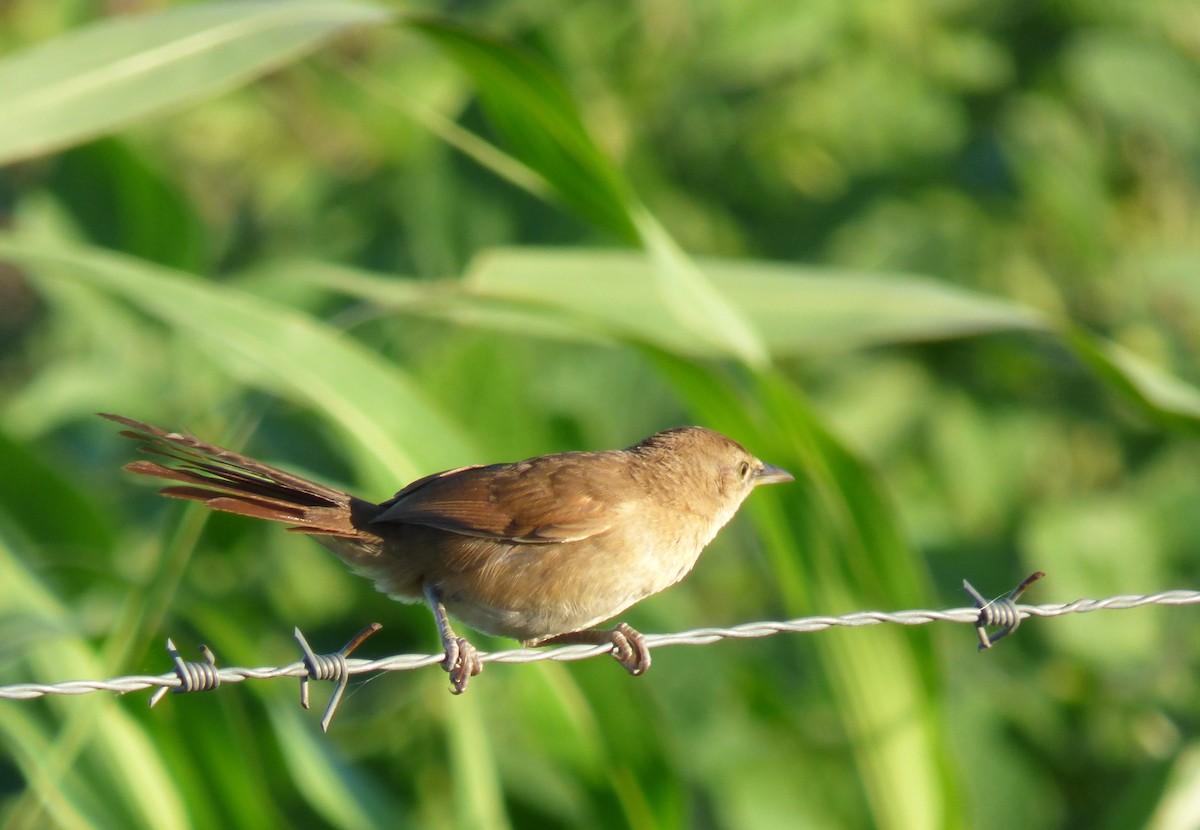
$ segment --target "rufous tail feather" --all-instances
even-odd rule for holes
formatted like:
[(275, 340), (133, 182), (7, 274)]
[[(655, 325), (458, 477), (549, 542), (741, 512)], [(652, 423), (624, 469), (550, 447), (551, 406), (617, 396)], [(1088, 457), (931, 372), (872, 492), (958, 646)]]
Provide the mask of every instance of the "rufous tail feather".
[(141, 451), (166, 458), (167, 462), (144, 460), (132, 462), (124, 468), (130, 472), (182, 483), (163, 488), (160, 493), (170, 497), (200, 501), (212, 509), (289, 524), (292, 531), (309, 534), (354, 537), (361, 535), (352, 520), (352, 507), (366, 504), (342, 491), (281, 470), (237, 453), (176, 432), (169, 432), (145, 423), (110, 413), (98, 413), (103, 417), (129, 427), (120, 434), (141, 442)]

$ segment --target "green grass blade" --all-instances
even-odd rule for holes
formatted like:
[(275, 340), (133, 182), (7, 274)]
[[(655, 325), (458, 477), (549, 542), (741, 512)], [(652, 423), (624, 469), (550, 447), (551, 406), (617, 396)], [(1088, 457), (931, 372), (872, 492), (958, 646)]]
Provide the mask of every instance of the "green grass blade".
[(275, 733), (279, 740), (283, 758), (303, 798), (333, 827), (349, 829), (389, 825), (389, 808), (395, 809), (369, 778), (356, 774), (354, 768), (340, 762), (331, 750), (329, 737), (321, 734), (310, 717), (295, 707), (271, 706), (268, 711)]
[[(53, 724), (43, 730), (30, 711), (7, 707), (0, 719), (0, 733), (6, 746), (12, 747), (34, 797), (23, 799), (10, 818), (41, 824), (37, 817), (43, 809), (61, 826), (86, 826), (96, 821), (96, 810), (120, 812), (119, 816), (108, 815), (101, 823), (114, 821), (131, 822), (137, 826), (186, 827), (184, 801), (155, 745), (117, 699), (95, 694), (86, 699), (70, 698), (52, 700)], [(28, 659), (12, 663), (26, 673), (16, 676), (6, 671), (13, 682), (54, 682), (71, 678), (95, 679), (107, 676), (106, 665), (81, 636), (75, 635), (71, 612), (18, 558), (15, 545), (0, 534), (0, 608), (28, 626), (58, 633), (58, 637), (43, 639)]]
[(348, 27), (388, 20), (392, 12), (375, 6), (338, 0), (289, 0), (285, 2), (226, 2), (177, 7), (153, 14), (125, 17), (94, 24), (0, 60), (0, 97), (5, 115), (0, 121), (0, 164), (54, 151), (111, 132), (142, 119), (228, 89), (291, 61)]
[(640, 238), (631, 215), (635, 202), (625, 178), (598, 148), (581, 121), (574, 100), (557, 74), (535, 55), (457, 24), (426, 19), (410, 21), (412, 27), (435, 43), (471, 77), (491, 121), (517, 159), (544, 177), (563, 201), (582, 216), (631, 243)]
[(1200, 433), (1200, 390), (1150, 364), (1145, 360), (1114, 343), (1095, 336), (1081, 329), (1068, 330), (1068, 341), (1083, 361), (1091, 367), (1113, 392), (1131, 403), (1144, 414), (1168, 427)]
[[(879, 344), (934, 340), (1010, 330), (1039, 330), (1048, 327), (1038, 314), (1012, 303), (914, 276), (898, 275), (887, 277), (776, 263), (697, 259), (695, 265), (711, 282), (724, 301), (733, 304), (764, 338), (774, 357), (850, 349)], [(692, 356), (733, 356), (733, 351), (699, 335), (666, 312), (665, 301), (653, 286), (654, 263), (646, 255), (630, 252), (577, 249), (495, 249), (476, 259), (465, 282), (472, 295), (536, 304), (597, 320), (614, 333)]]
[[(815, 354), (889, 344), (942, 340), (1009, 331), (1050, 334), (1058, 337), (1113, 392), (1166, 425), (1185, 430), (1200, 429), (1200, 390), (1105, 340), (1048, 319), (1036, 311), (1008, 301), (917, 276), (869, 274), (767, 262), (698, 259), (695, 265), (761, 334), (772, 356)], [(653, 286), (654, 265), (646, 255), (630, 252), (570, 249), (495, 249), (476, 259), (467, 275), (466, 288), (475, 296), (545, 307), (548, 314), (568, 314), (617, 337), (650, 344), (676, 354), (697, 357), (736, 356), (736, 351), (700, 336), (673, 315)]]
[[(651, 353), (655, 364), (703, 422), (741, 437), (760, 454), (798, 474), (799, 484), (771, 499), (759, 498), (747, 507), (772, 558), (778, 589), (791, 613), (834, 613), (871, 608), (923, 607), (928, 601), (927, 579), (875, 477), (824, 428), (787, 381), (770, 373), (754, 377), (742, 393), (713, 371), (659, 352)], [(839, 714), (876, 826), (891, 828), (957, 826), (950, 816), (962, 785), (938, 759), (947, 751), (936, 712), (941, 689), (929, 632), (905, 632), (890, 628), (863, 632), (830, 632), (815, 639)]]
[(654, 218), (644, 210), (637, 213), (638, 226), (653, 265), (652, 280), (660, 302), (670, 314), (671, 319), (698, 342), (709, 342), (713, 350), (734, 355), (745, 364), (761, 368), (769, 362), (766, 344), (757, 328), (728, 292), (722, 292), (706, 276), (691, 258), (687, 256)]
[[(1056, 334), (1111, 392), (1165, 425), (1184, 430), (1200, 429), (1200, 390), (1103, 339), (1048, 320), (1039, 313), (1011, 302), (913, 275), (879, 275), (767, 262), (700, 259), (695, 263), (719, 293), (761, 332), (773, 358), (817, 354), (883, 345), (952, 339), (1009, 331)], [(629, 341), (648, 344), (674, 354), (692, 357), (730, 357), (736, 351), (698, 334), (673, 315), (653, 283), (654, 262), (644, 253), (593, 249), (498, 248), (477, 256), (462, 283), (407, 284), (370, 272), (302, 261), (287, 265), (294, 277), (391, 308), (521, 334), (591, 342)]]
[(568, 205), (585, 217), (629, 241), (638, 241), (645, 247), (654, 266), (645, 277), (658, 294), (673, 322), (696, 339), (711, 342), (714, 349), (733, 353), (750, 365), (762, 366), (767, 362), (767, 351), (753, 325), (698, 271), (658, 221), (642, 207), (623, 175), (593, 141), (566, 86), (550, 68), (527, 53), (462, 27), (420, 20), (413, 25), (440, 45), (472, 78), (493, 123), (523, 164), (540, 174)]
[(226, 368), (254, 384), (325, 413), (344, 434), (346, 446), (355, 450), (358, 466), (382, 492), (431, 470), (457, 466), (475, 457), (471, 444), (448, 414), (440, 411), (407, 379), (403, 372), (323, 323), (267, 301), (184, 274), (93, 249), (0, 235), (0, 255), (23, 264), (38, 278), (82, 281), (102, 288), (142, 309), (201, 347)]

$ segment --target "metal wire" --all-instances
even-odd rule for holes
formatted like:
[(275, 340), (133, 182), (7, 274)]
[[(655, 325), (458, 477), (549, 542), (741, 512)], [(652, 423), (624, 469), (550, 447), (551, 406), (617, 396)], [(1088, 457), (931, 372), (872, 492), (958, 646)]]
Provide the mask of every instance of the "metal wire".
[[(193, 689), (184, 678), (197, 666), (204, 668), (204, 683), (197, 682), (195, 689), (211, 689), (217, 685), (283, 677), (344, 680), (348, 676), (380, 672), (411, 670), (441, 664), (443, 654), (402, 654), (374, 660), (346, 659), (344, 648), (337, 669), (322, 669), (323, 661), (312, 662), (307, 658), (284, 666), (253, 668), (217, 668), (211, 659), (204, 664), (186, 663), (187, 671), (152, 676), (140, 675), (120, 677), (102, 681), (83, 680), (44, 684), (20, 684), (0, 686), (0, 699), (22, 700), (51, 695), (77, 695), (103, 691), (122, 694), (157, 687), (156, 697), (172, 689)], [(681, 645), (705, 645), (727, 639), (755, 639), (785, 633), (810, 633), (834, 627), (858, 627), (886, 624), (913, 626), (939, 622), (948, 622), (975, 625), (993, 623), (984, 620), (981, 611), (998, 600), (979, 606), (937, 610), (910, 610), (894, 612), (867, 611), (835, 616), (812, 616), (783, 621), (754, 622), (726, 628), (702, 628), (678, 633), (645, 635), (646, 644), (652, 648)], [(1070, 603), (1042, 605), (1012, 605), (1017, 617), (1001, 621), (1010, 628), (1028, 617), (1051, 617), (1104, 610), (1125, 610), (1149, 605), (1180, 606), (1200, 604), (1200, 590), (1173, 590), (1147, 595), (1121, 595), (1100, 599), (1080, 599)], [(531, 663), (545, 660), (577, 661), (611, 653), (612, 645), (561, 646), (547, 650), (517, 649), (479, 654), (484, 663)], [(333, 710), (326, 710), (326, 727)]]

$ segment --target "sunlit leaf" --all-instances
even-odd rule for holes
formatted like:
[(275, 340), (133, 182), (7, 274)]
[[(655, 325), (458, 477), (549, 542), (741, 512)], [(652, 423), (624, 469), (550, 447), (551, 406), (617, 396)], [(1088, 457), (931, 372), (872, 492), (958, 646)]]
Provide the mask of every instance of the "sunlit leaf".
[(432, 470), (461, 465), (473, 456), (469, 443), (449, 415), (438, 411), (406, 378), (402, 371), (327, 326), (295, 312), (220, 285), (116, 255), (55, 243), (25, 241), (9, 234), (0, 238), (0, 255), (22, 263), (41, 279), (79, 280), (104, 288), (165, 322), (194, 341), (235, 374), (323, 412), (343, 430), (348, 446), (356, 448), (361, 467), (382, 491)]
[(341, 0), (282, 0), (274, 2), (228, 2), (182, 6), (151, 14), (118, 18), (94, 24), (0, 59), (0, 101), (4, 101), (0, 129), (0, 164), (42, 154), (111, 132), (142, 119), (228, 89), (292, 60), (348, 27), (385, 21), (393, 14), (384, 8)]
[(629, 242), (639, 238), (632, 219), (633, 198), (628, 184), (595, 144), (580, 119), (574, 101), (558, 75), (536, 57), (498, 39), (485, 37), (476, 31), (444, 21), (416, 19), (409, 24), (439, 45), (472, 79), (489, 116), (514, 156), (547, 179), (561, 198), (581, 214)]
[[(1017, 329), (1039, 330), (1047, 326), (1038, 315), (1014, 304), (922, 278), (900, 275), (890, 277), (763, 262), (699, 259), (695, 265), (721, 294), (755, 325), (774, 355), (827, 352), (880, 344), (942, 339)], [(714, 343), (701, 338), (666, 312), (650, 278), (653, 265), (645, 255), (613, 251), (498, 249), (479, 257), (467, 276), (467, 287), (473, 295), (540, 304), (602, 323), (614, 332), (685, 354), (712, 356), (720, 353)]]

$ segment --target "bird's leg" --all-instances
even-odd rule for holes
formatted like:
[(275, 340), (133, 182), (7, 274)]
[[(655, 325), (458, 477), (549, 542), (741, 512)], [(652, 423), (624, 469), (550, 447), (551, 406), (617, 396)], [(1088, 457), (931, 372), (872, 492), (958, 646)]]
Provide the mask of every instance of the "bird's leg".
[(612, 655), (631, 675), (637, 676), (646, 672), (651, 666), (651, 655), (643, 635), (622, 621), (611, 629), (590, 629), (567, 633), (524, 643), (529, 646), (584, 644), (598, 644), (612, 643)]
[(461, 694), (466, 690), (470, 677), (479, 674), (483, 667), (476, 648), (467, 640), (455, 634), (450, 624), (447, 613), (436, 589), (427, 584), (424, 588), (425, 598), (434, 616), (445, 653), (445, 658), (441, 664), (442, 668), (447, 671), (453, 684), (452, 694)]

